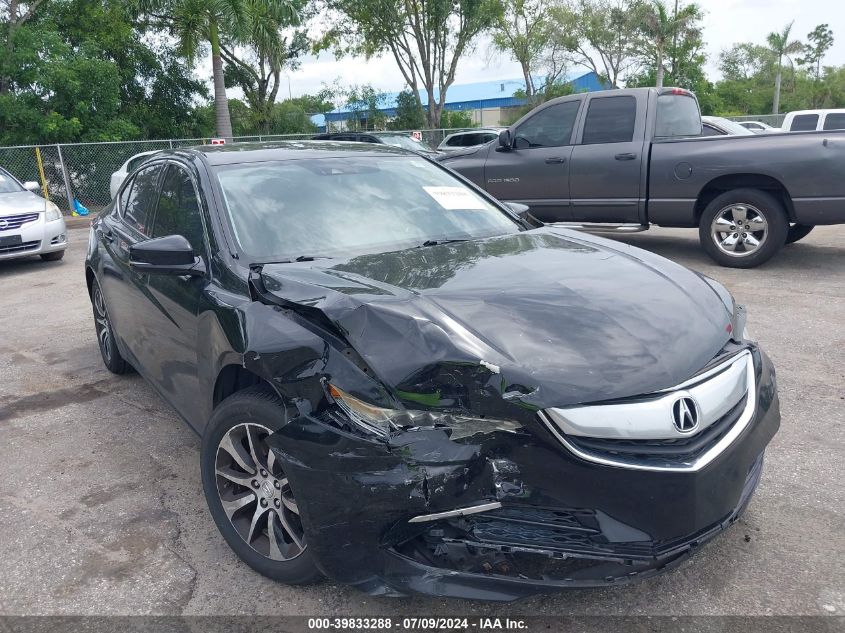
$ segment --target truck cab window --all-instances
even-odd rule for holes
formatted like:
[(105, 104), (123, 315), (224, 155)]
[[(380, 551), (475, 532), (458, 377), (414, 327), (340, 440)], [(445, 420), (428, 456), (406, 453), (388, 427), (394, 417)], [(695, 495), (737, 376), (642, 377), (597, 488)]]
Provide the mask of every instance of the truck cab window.
[(580, 104), (580, 100), (573, 100), (553, 105), (541, 110), (517, 128), (515, 135), (514, 145), (516, 149), (524, 149), (542, 147), (554, 147), (570, 145), (572, 133)]
[(582, 140), (582, 144), (594, 144), (631, 142), (633, 138), (636, 115), (636, 99), (631, 96), (594, 98), (589, 103)]
[(818, 122), (819, 118), (818, 114), (808, 114), (804, 115), (799, 115), (795, 116), (790, 127), (790, 131), (813, 131), (817, 129)]

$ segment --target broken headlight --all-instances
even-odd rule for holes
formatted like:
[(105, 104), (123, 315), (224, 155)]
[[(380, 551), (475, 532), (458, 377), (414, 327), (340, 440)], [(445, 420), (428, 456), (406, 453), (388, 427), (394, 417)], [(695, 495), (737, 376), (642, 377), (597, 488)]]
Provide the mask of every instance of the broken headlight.
[(366, 432), (386, 440), (393, 432), (418, 428), (442, 428), (449, 431), (451, 439), (455, 440), (481, 433), (488, 433), (494, 431), (507, 431), (512, 432), (520, 429), (522, 425), (513, 421), (445, 412), (382, 408), (365, 402), (330, 384), (327, 389), (334, 401), (351, 422)]

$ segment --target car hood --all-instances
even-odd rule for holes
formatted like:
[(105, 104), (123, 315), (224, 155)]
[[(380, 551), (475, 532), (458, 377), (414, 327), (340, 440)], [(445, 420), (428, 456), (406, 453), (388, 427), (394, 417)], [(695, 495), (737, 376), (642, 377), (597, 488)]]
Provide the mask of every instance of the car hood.
[(444, 151), (435, 158), (438, 162), (448, 162), (448, 160), (456, 158), (469, 156), (475, 154), (482, 148), (487, 146), (487, 143), (483, 144), (446, 151)]
[(507, 236), (336, 260), (264, 265), (260, 273), (264, 293), (285, 305), (303, 308), (303, 314), (330, 321), (388, 386), (410, 392), (420, 376), (452, 367), (475, 366), (515, 389), (524, 403), (541, 408), (631, 396), (671, 387), (695, 374), (717, 355), (730, 339), (731, 312), (713, 288), (698, 274), (645, 251), (595, 237), (547, 227)]
[(0, 216), (16, 215), (17, 214), (31, 212), (44, 212), (46, 200), (28, 191), (20, 191), (22, 192), (0, 193)]

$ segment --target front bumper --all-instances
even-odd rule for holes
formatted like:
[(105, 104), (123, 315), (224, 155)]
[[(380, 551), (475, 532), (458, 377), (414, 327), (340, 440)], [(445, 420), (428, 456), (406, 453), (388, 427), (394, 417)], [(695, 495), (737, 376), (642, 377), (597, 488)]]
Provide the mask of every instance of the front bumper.
[(51, 221), (46, 221), (46, 213), (40, 212), (36, 220), (23, 224), (17, 228), (5, 230), (0, 229), (0, 238), (15, 236), (20, 236), (20, 242), (13, 244), (5, 244), (0, 241), (0, 260), (4, 260), (43, 254), (58, 251), (65, 250), (68, 244), (67, 237), (67, 229), (63, 218)]
[[(311, 415), (301, 415), (271, 437), (270, 444), (283, 465), (298, 499), (310, 550), (321, 570), (330, 577), (373, 594), (399, 595), (411, 592), (466, 598), (509, 600), (562, 587), (609, 585), (657, 573), (675, 565), (733, 522), (746, 506), (760, 478), (763, 451), (779, 426), (780, 416), (773, 369), (765, 355), (754, 349), (757, 407), (752, 421), (732, 444), (705, 468), (695, 472), (662, 472), (640, 471), (586, 462), (566, 450), (540, 422), (525, 433), (490, 433), (452, 442), (442, 430), (421, 430), (399, 434), (387, 445), (348, 434)], [(415, 523), (411, 518), (492, 502), (500, 503), (502, 508), (476, 514)]]

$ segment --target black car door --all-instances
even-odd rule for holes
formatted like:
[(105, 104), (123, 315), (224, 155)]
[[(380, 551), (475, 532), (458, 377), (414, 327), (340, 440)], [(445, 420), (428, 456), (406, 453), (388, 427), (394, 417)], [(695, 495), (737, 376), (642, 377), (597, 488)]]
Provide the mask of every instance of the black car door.
[[(149, 274), (147, 284), (144, 327), (154, 339), (146, 351), (147, 376), (177, 411), (195, 427), (200, 428), (205, 421), (196, 419), (197, 413), (204, 409), (198, 405), (201, 396), (198, 377), (199, 353), (197, 341), (198, 313), (208, 277)], [(151, 234), (153, 238), (175, 235), (185, 236), (193, 248), (195, 256), (200, 257), (209, 269), (209, 249), (196, 178), (189, 166), (170, 162), (163, 177)]]
[(133, 366), (143, 372), (143, 350), (146, 343), (142, 329), (141, 311), (146, 303), (145, 295), (146, 275), (131, 268), (129, 260), (129, 250), (132, 245), (149, 237), (152, 217), (158, 195), (159, 180), (164, 169), (164, 163), (154, 163), (138, 172), (124, 187), (119, 194), (115, 211), (104, 217), (101, 229), (103, 238), (102, 242), (108, 254), (104, 261), (100, 277), (100, 283), (113, 329), (124, 345), (127, 358)]

